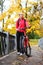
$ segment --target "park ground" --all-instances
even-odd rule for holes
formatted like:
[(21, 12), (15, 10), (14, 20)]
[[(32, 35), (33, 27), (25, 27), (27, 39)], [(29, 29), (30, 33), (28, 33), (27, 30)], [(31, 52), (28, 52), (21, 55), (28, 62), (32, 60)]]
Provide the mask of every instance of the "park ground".
[[(31, 52), (32, 50), (31, 57), (28, 57), (24, 55), (21, 56), (16, 54), (18, 53), (15, 51), (5, 56), (1, 57), (0, 58), (0, 65), (43, 65), (43, 50), (39, 47), (38, 46), (37, 42), (38, 44), (38, 40), (36, 41), (37, 40), (32, 41), (34, 40), (29, 41), (31, 42), (31, 50), (32, 48)], [(34, 45), (34, 43), (35, 43), (35, 44)]]

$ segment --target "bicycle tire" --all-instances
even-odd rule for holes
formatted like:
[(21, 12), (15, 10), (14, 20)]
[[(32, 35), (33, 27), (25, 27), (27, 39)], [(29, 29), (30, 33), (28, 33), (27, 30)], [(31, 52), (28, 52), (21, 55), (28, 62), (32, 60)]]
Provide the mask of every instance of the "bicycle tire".
[(28, 46), (26, 46), (25, 51), (25, 55), (28, 57), (32, 56), (31, 55), (31, 48)]

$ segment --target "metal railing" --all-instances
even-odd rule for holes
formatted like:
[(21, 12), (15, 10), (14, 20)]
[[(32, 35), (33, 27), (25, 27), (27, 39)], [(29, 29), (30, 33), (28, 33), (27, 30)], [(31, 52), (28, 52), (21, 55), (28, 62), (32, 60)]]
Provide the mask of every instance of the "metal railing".
[(15, 35), (10, 35), (9, 33), (5, 32), (0, 32), (0, 55), (5, 55), (13, 51), (14, 51), (15, 45)]

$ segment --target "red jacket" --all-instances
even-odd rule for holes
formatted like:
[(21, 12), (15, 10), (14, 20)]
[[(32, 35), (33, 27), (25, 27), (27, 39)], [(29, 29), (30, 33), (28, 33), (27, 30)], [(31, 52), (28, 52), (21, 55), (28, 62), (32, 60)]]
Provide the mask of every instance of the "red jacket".
[(24, 30), (19, 30), (25, 27), (25, 23), (27, 28), (28, 25), (27, 20), (24, 24), (24, 19), (20, 19), (22, 20), (19, 20), (19, 24), (18, 26), (18, 21), (17, 19), (16, 26), (16, 30), (20, 32), (25, 32), (25, 28)]

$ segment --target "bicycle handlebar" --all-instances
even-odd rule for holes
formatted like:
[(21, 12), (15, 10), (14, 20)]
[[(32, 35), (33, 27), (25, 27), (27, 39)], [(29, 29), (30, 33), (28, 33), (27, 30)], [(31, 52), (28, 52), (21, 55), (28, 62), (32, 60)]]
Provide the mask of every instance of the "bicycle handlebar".
[(32, 27), (26, 27), (24, 28), (19, 28), (19, 30), (24, 30)]

